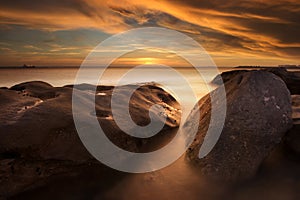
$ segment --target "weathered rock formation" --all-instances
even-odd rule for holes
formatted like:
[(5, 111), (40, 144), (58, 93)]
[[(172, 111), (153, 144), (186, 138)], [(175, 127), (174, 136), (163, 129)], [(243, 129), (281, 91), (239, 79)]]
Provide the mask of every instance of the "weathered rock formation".
[[(224, 100), (217, 97), (220, 89), (217, 88), (212, 95), (217, 96), (215, 102), (211, 102), (210, 95), (207, 95), (198, 102), (200, 110), (200, 124), (196, 138), (187, 153), (187, 158), (195, 164), (203, 174), (209, 178), (231, 180), (240, 180), (254, 176), (259, 167), (262, 162), (279, 142), (292, 125), (292, 121), (291, 114), (292, 114), (290, 93), (285, 84), (279, 77), (271, 73), (263, 71), (242, 71), (230, 76), (230, 78), (224, 80), (225, 84), (227, 99), (227, 110), (225, 122), (220, 138), (210, 153), (205, 157), (201, 159), (198, 158), (199, 150), (202, 144), (210, 122), (211, 105), (216, 106), (216, 110), (222, 109), (217, 102)], [(192, 112), (185, 124), (186, 133), (188, 134), (194, 123), (195, 118), (194, 116), (196, 112)]]
[[(9, 89), (5, 88), (0, 89), (0, 103), (1, 107), (0, 118), (0, 196), (8, 197), (33, 188), (44, 185), (54, 177), (61, 176), (71, 176), (75, 173), (90, 165), (95, 165), (100, 170), (107, 169), (92, 157), (81, 142), (75, 128), (72, 112), (72, 86), (60, 87), (55, 87), (43, 82), (28, 82), (14, 86)], [(146, 125), (150, 122), (149, 113), (149, 109), (153, 104), (158, 104), (165, 108), (165, 113), (153, 113), (156, 115), (163, 115), (167, 116), (167, 120), (163, 130), (155, 136), (146, 139), (136, 138), (126, 134), (117, 127), (112, 115), (110, 104), (112, 92), (115, 87), (109, 86), (95, 86), (83, 84), (77, 87), (78, 94), (82, 94), (82, 102), (86, 104), (92, 104), (91, 97), (93, 94), (92, 90), (96, 88), (95, 105), (95, 109), (83, 114), (84, 115), (92, 115), (96, 117), (101, 125), (109, 139), (117, 145), (130, 151), (137, 152), (147, 152), (158, 148), (166, 142), (172, 139), (173, 133), (180, 122), (181, 113), (179, 103), (168, 93), (155, 84), (150, 84), (139, 85), (138, 89), (134, 92), (130, 100), (129, 109), (133, 121), (141, 126)], [(133, 85), (118, 86), (121, 91), (128, 91)], [(122, 104), (123, 99), (120, 99), (119, 109), (128, 109), (128, 105)]]

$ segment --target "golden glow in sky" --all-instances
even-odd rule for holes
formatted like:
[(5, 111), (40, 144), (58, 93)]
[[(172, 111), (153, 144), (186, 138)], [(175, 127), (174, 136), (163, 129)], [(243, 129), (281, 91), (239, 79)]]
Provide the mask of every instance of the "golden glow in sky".
[[(139, 0), (72, 0), (50, 1), (22, 0), (0, 1), (0, 66), (16, 66), (28, 63), (40, 66), (64, 66), (68, 65), (79, 66), (84, 59), (95, 46), (113, 34), (139, 27), (163, 27), (179, 31), (188, 35), (200, 43), (209, 53), (218, 66), (300, 64), (300, 2), (296, 0), (241, 0), (237, 1), (231, 0), (225, 1), (221, 0), (207, 1), (188, 0), (184, 1), (174, 0), (149, 1)], [(177, 65), (181, 63), (169, 57), (156, 57), (154, 52), (138, 57), (138, 61), (127, 57), (121, 65), (138, 63), (147, 64), (154, 64), (162, 61), (171, 65)]]
[(145, 50), (137, 50), (126, 54), (120, 57), (114, 61), (111, 65), (112, 66), (127, 66), (132, 67), (140, 65), (149, 65), (149, 66), (158, 64), (176, 67), (191, 67), (191, 64), (184, 59), (177, 55), (176, 54), (160, 50), (147, 49)]
[(138, 60), (146, 65), (157, 64), (157, 63), (154, 58), (139, 58)]

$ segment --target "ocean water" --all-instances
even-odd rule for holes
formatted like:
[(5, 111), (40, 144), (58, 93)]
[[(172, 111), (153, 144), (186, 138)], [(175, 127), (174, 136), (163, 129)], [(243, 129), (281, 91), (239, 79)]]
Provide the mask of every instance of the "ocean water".
[[(50, 67), (30, 68), (26, 69), (22, 68), (0, 68), (0, 87), (10, 87), (16, 84), (29, 81), (44, 81), (58, 87), (76, 83), (76, 77), (79, 69), (75, 67)], [(175, 97), (183, 95), (187, 89), (187, 85), (184, 85), (182, 81), (179, 81), (179, 78), (169, 71), (159, 67), (147, 68), (142, 68), (136, 69), (130, 78), (125, 79), (122, 83), (124, 84), (150, 82), (159, 82), (165, 89), (172, 88), (176, 88), (179, 94), (175, 94), (170, 91)], [(195, 93), (196, 98), (200, 98), (216, 87), (210, 83), (216, 75), (222, 72), (233, 70), (233, 67), (221, 67), (217, 68), (207, 67), (200, 68), (200, 74), (195, 68), (185, 67), (180, 68), (172, 68), (177, 71), (178, 75), (187, 80), (189, 85)], [(100, 79), (100, 82), (94, 75), (98, 73), (102, 68), (88, 68), (84, 74), (80, 79), (77, 79), (77, 83), (87, 83), (101, 85), (115, 85), (120, 81), (123, 76), (127, 74), (133, 68), (119, 67), (120, 68), (115, 67), (111, 68), (107, 68)], [(293, 69), (292, 71), (300, 72), (300, 70)]]
[[(197, 99), (201, 98), (215, 87), (209, 83), (217, 74), (226, 71), (232, 70), (232, 68), (220, 68), (216, 69), (209, 67), (201, 68), (201, 74), (193, 68), (172, 68), (177, 71), (177, 75), (165, 69), (157, 67), (151, 68), (147, 68), (143, 68), (135, 69), (131, 76), (125, 80), (122, 81), (122, 84), (150, 82), (157, 82), (167, 89), (171, 89), (175, 88), (177, 94), (175, 94), (170, 91), (175, 97), (184, 96), (188, 86), (191, 87)], [(16, 84), (29, 81), (44, 81), (49, 83), (54, 86), (62, 86), (76, 83), (76, 76), (78, 72), (78, 68), (62, 67), (49, 67), (45, 68), (30, 68), (26, 69), (18, 68), (0, 68), (0, 87), (10, 87)], [(101, 69), (93, 68), (87, 69), (83, 76), (80, 77), (80, 80), (77, 79), (77, 83), (86, 83), (102, 85), (117, 85), (121, 78), (125, 75), (132, 69), (123, 67), (118, 68), (114, 67), (115, 68), (107, 68), (99, 81), (97, 78), (91, 77), (100, 72), (98, 71)], [(178, 76), (187, 80), (188, 85), (179, 80)]]

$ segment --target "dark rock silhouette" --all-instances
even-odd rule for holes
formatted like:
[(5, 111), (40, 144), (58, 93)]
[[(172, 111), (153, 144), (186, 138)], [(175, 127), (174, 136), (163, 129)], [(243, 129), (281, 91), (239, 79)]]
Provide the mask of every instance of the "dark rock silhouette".
[[(299, 88), (300, 82), (300, 77), (299, 73), (291, 72), (287, 71), (285, 68), (281, 67), (276, 67), (272, 68), (265, 68), (259, 69), (265, 71), (270, 72), (280, 77), (286, 84), (291, 94), (300, 94), (300, 86)], [(221, 74), (215, 77), (212, 83), (218, 85), (222, 83), (221, 80), (223, 80), (223, 82), (226, 82), (234, 78), (236, 75), (241, 74), (250, 70), (234, 70), (232, 71), (224, 72)]]
[(286, 146), (288, 149), (289, 150), (297, 156), (300, 161), (300, 124), (294, 124), (293, 126), (287, 133), (285, 141)]
[[(210, 95), (207, 95), (198, 102), (200, 110), (200, 126), (195, 140), (187, 152), (187, 158), (198, 167), (200, 172), (209, 178), (227, 180), (239, 180), (249, 178), (254, 176), (263, 161), (277, 144), (279, 143), (286, 132), (291, 128), (292, 124), (291, 113), (292, 115), (290, 93), (283, 81), (277, 76), (271, 73), (263, 71), (245, 71), (241, 72), (234, 72), (228, 76), (225, 76), (225, 85), (227, 97), (227, 111), (225, 123), (220, 137), (217, 143), (211, 152), (205, 157), (201, 159), (198, 158), (199, 150), (204, 138), (210, 122), (211, 104)], [(186, 133), (188, 134), (194, 123), (195, 117), (195, 112), (192, 112), (185, 124)], [(217, 110), (222, 109), (217, 102), (224, 100), (217, 97), (216, 102), (213, 102)], [(217, 96), (220, 89), (216, 89), (211, 95)]]
[(25, 64), (21, 67), (24, 68), (35, 68), (35, 66), (33, 65), (28, 65)]
[(296, 159), (299, 160), (300, 160), (300, 95), (294, 95), (292, 96), (293, 116), (292, 114), (293, 120), (293, 127), (287, 132), (285, 140), (285, 144), (288, 150), (292, 153), (294, 153)]

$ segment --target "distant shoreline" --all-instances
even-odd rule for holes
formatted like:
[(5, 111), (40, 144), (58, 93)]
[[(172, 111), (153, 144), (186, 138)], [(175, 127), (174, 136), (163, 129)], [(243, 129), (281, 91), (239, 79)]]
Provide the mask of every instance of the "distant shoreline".
[(300, 66), (292, 65), (280, 65), (276, 66), (238, 66), (233, 68), (238, 69), (257, 69), (272, 68), (276, 67), (278, 68), (293, 69), (300, 69)]
[[(64, 69), (68, 68), (72, 69), (76, 68), (78, 69), (81, 67), (79, 66), (36, 66), (33, 68), (28, 68), (17, 66), (0, 66), (0, 69), (51, 69), (51, 68), (55, 69), (64, 68)], [(217, 66), (219, 68), (230, 68), (234, 69), (239, 68), (270, 68), (279, 67), (277, 66), (235, 66)], [(109, 66), (109, 68), (132, 68), (137, 66)], [(88, 68), (107, 68), (104, 66), (91, 66), (89, 67), (85, 67)], [(151, 68), (162, 68), (158, 66), (146, 66), (144, 67), (148, 69)], [(183, 69), (185, 68), (189, 69), (190, 68), (195, 68), (193, 67), (183, 67), (182, 67), (177, 66), (172, 68), (176, 68)], [(201, 66), (198, 68), (210, 68), (215, 67), (215, 66)], [(297, 69), (300, 69), (300, 67), (297, 67)]]

